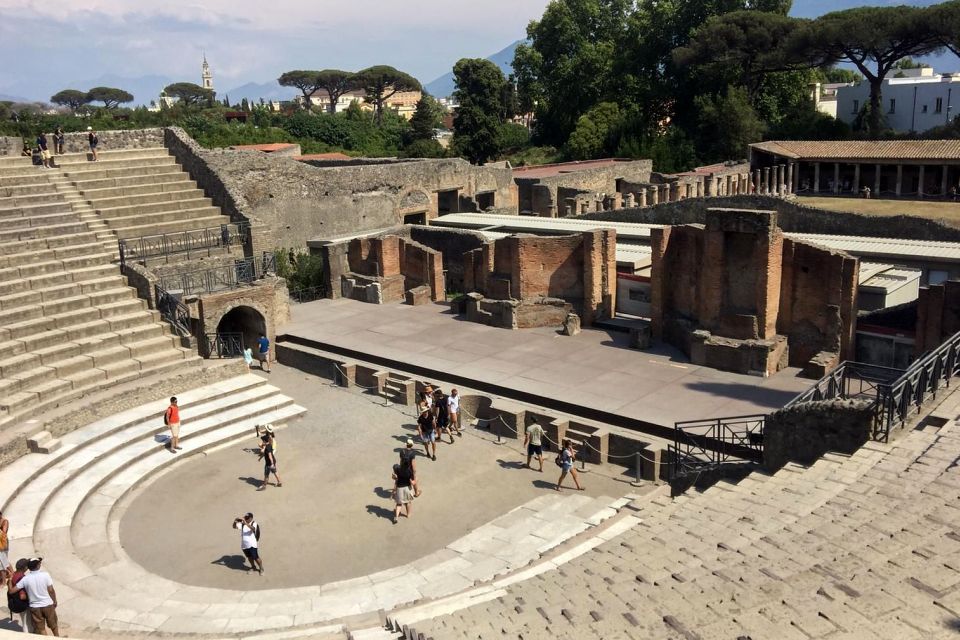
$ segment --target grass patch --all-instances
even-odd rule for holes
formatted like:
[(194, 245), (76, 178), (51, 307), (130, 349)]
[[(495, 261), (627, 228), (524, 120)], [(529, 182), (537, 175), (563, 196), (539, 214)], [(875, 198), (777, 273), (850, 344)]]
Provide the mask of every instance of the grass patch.
[(870, 199), (833, 197), (817, 197), (799, 196), (796, 201), (800, 204), (825, 210), (856, 213), (865, 215), (888, 216), (905, 215), (945, 222), (954, 226), (960, 226), (960, 203), (953, 202), (899, 200)]

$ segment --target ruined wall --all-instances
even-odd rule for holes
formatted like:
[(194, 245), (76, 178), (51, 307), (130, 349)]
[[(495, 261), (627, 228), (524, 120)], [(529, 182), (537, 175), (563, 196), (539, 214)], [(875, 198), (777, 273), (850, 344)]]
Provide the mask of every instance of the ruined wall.
[(813, 463), (825, 453), (832, 451), (852, 455), (869, 439), (874, 414), (868, 400), (834, 400), (819, 402), (806, 402), (773, 412), (767, 417), (764, 429), (763, 466), (772, 473), (791, 461), (808, 465)]
[(920, 288), (917, 304), (917, 320), (915, 342), (915, 355), (919, 356), (927, 351), (934, 349), (946, 339), (960, 331), (960, 281), (952, 280), (940, 284)]
[[(847, 254), (787, 239), (784, 243), (778, 326), (778, 332), (788, 337), (790, 348), (790, 365), (803, 367), (820, 352), (832, 352), (836, 360), (829, 369), (852, 356), (856, 316), (859, 261)], [(814, 370), (809, 375), (819, 377)]]
[(814, 233), (960, 242), (960, 228), (935, 221), (906, 215), (894, 216), (875, 216), (823, 210), (803, 205), (803, 197), (795, 201), (775, 197), (752, 195), (690, 199), (666, 203), (651, 207), (584, 214), (583, 219), (670, 225), (701, 224), (705, 222), (707, 209), (715, 207), (761, 209), (777, 211), (778, 226), (785, 232), (798, 233)]
[[(149, 129), (117, 130), (97, 131), (99, 141), (98, 152), (115, 150), (160, 147), (164, 146), (164, 130), (160, 128), (153, 128)], [(89, 151), (88, 131), (64, 133), (64, 149), (66, 153), (85, 152)], [(53, 143), (52, 132), (47, 132), (48, 139), (52, 151)]]
[(526, 302), (538, 299), (560, 299), (572, 305), (587, 326), (599, 317), (611, 317), (615, 306), (616, 285), (615, 260), (616, 241), (615, 232), (611, 230), (596, 230), (575, 235), (546, 237), (521, 234), (499, 239), (464, 254), (464, 283), (467, 292), (477, 292), (490, 299)]
[(4, 136), (0, 136), (0, 157), (9, 156), (20, 156), (23, 146), (23, 139), (18, 136), (14, 136), (8, 137)]
[(444, 227), (415, 225), (409, 225), (405, 228), (412, 240), (441, 253), (447, 291), (465, 292), (464, 277), (464, 262), (463, 255), (467, 252), (482, 247), (486, 242), (485, 236), (477, 232)]
[(436, 251), (398, 234), (389, 233), (372, 237), (356, 238), (344, 243), (347, 250), (332, 253), (345, 257), (345, 265), (341, 257), (338, 269), (341, 281), (332, 284), (345, 295), (361, 301), (379, 303), (397, 302), (406, 299), (407, 291), (425, 285), (429, 290), (428, 300), (444, 300), (445, 294), (441, 255)]
[(518, 185), (520, 196), (520, 211), (530, 211), (541, 216), (555, 217), (561, 214), (562, 199), (557, 195), (560, 188), (568, 197), (570, 192), (591, 192), (613, 194), (617, 192), (617, 179), (635, 183), (649, 182), (652, 170), (652, 160), (621, 161), (611, 165), (592, 167), (587, 164), (579, 168), (576, 163), (564, 163), (564, 172), (558, 175), (538, 177), (525, 177), (523, 171), (519, 170), (514, 173), (514, 180)]

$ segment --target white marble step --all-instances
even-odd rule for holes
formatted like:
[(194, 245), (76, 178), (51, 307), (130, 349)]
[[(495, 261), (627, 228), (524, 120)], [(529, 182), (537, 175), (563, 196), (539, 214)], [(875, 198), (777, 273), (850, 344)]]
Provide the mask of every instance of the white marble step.
[[(2, 511), (11, 522), (10, 537), (26, 535), (19, 528), (32, 529), (33, 519), (23, 520), (11, 513), (12, 502), (22, 487), (26, 485), (46, 469), (51, 467), (65, 457), (73, 455), (75, 451), (98, 441), (105, 436), (144, 422), (154, 425), (159, 421), (162, 425), (162, 416), (169, 403), (165, 400), (159, 400), (110, 416), (61, 436), (61, 448), (49, 455), (27, 455), (0, 469), (0, 485), (9, 492)], [(185, 426), (192, 419), (190, 414), (215, 410), (208, 405), (226, 396), (267, 383), (264, 379), (252, 374), (247, 374), (178, 394), (178, 403), (181, 409)]]

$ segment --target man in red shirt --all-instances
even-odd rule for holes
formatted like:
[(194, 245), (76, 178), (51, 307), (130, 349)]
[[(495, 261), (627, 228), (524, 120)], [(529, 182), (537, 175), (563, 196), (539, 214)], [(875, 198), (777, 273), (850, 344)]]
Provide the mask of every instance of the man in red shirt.
[(171, 436), (169, 443), (169, 448), (172, 454), (181, 449), (179, 443), (180, 421), (177, 397), (171, 397), (169, 406), (164, 415), (164, 423), (170, 428)]

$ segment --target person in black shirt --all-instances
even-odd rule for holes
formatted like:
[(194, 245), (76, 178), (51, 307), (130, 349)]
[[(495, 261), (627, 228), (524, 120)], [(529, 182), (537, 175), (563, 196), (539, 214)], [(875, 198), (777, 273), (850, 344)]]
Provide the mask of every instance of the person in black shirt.
[[(426, 455), (434, 461), (436, 460), (436, 443), (437, 435), (435, 427), (434, 416), (429, 408), (423, 408), (417, 421), (417, 426), (420, 439), (425, 448)], [(432, 456), (431, 453), (431, 446), (432, 448)]]
[(56, 154), (60, 155), (64, 155), (64, 150), (65, 136), (62, 127), (58, 126), (55, 131), (53, 136), (54, 140), (54, 145)]
[(412, 475), (412, 468), (404, 464), (394, 464), (392, 477), (394, 481), (393, 495), (395, 502), (395, 509), (392, 523), (397, 524), (401, 511), (404, 510), (404, 515), (409, 519), (411, 509), (410, 504), (414, 496), (411, 487), (413, 478)]
[(414, 497), (420, 497), (422, 492), (417, 477), (415, 463), (416, 454), (414, 450), (414, 441), (408, 438), (405, 443), (406, 447), (399, 453), (401, 465), (405, 465), (411, 469), (412, 483), (414, 491)]
[(437, 435), (438, 439), (441, 438), (443, 432), (450, 436), (450, 444), (454, 443), (453, 435), (449, 425), (448, 402), (448, 397), (438, 388), (434, 393), (433, 409), (438, 433)]
[(274, 442), (271, 433), (266, 433), (261, 437), (262, 445), (261, 443), (262, 452), (259, 457), (264, 463), (264, 479), (257, 491), (261, 491), (266, 489), (271, 472), (276, 479), (276, 487), (282, 487), (282, 483), (277, 472), (277, 462), (274, 450)]

